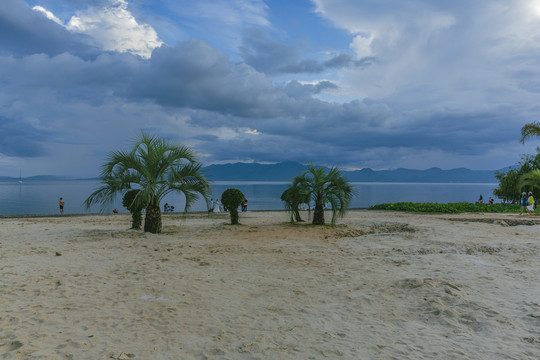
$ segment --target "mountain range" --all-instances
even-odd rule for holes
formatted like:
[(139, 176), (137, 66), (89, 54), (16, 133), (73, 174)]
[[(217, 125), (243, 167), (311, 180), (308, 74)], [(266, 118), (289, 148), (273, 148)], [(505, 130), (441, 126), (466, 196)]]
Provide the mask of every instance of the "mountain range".
[[(444, 170), (436, 167), (424, 170), (399, 169), (391, 170), (382, 170), (378, 171), (367, 168), (351, 171), (342, 171), (347, 179), (352, 182), (418, 182), (441, 183), (494, 183), (498, 182), (494, 175), (496, 171), (486, 170), (472, 170), (464, 168), (460, 168), (448, 170)], [(203, 168), (209, 180), (220, 181), (289, 181), (295, 176), (306, 170), (309, 166), (294, 162), (284, 162), (275, 164), (239, 163), (217, 165), (213, 165)]]
[[(346, 178), (352, 182), (415, 182), (438, 183), (497, 183), (495, 176), (496, 171), (488, 170), (472, 170), (464, 168), (445, 170), (435, 167), (424, 170), (401, 169), (389, 170), (373, 170), (369, 168), (343, 172)], [(294, 177), (306, 170), (309, 166), (294, 162), (283, 162), (275, 164), (243, 163), (236, 163), (213, 165), (202, 168), (209, 181), (289, 181)], [(42, 175), (23, 178), (23, 180), (71, 180), (76, 179), (63, 176)], [(18, 178), (6, 177), (0, 177), (1, 180), (18, 180)], [(88, 180), (96, 180), (100, 178), (93, 178)], [(498, 171), (506, 171), (502, 169)]]

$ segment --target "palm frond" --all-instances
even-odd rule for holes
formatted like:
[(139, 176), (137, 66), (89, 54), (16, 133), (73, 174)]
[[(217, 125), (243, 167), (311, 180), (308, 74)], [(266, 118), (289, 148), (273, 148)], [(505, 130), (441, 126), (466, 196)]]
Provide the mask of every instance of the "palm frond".
[(522, 188), (528, 186), (535, 188), (539, 188), (540, 190), (540, 170), (534, 170), (521, 176), (519, 184), (521, 189)]
[(133, 202), (140, 207), (154, 206), (159, 204), (162, 199), (167, 193), (175, 191), (184, 193), (186, 200), (186, 212), (193, 203), (202, 196), (208, 204), (210, 191), (209, 183), (201, 172), (202, 164), (197, 162), (195, 154), (189, 147), (175, 144), (162, 138), (141, 132), (130, 151), (114, 151), (107, 155), (106, 161), (101, 167), (101, 177), (103, 185), (86, 199), (85, 204), (88, 208), (94, 204), (101, 203), (105, 206), (114, 200), (115, 195), (131, 188), (136, 188), (140, 190)]
[(285, 208), (291, 213), (291, 221), (295, 212), (300, 204), (306, 202), (314, 201), (317, 207), (324, 203), (330, 203), (332, 212), (332, 224), (334, 224), (338, 216), (343, 216), (348, 208), (354, 195), (354, 191), (339, 169), (335, 166), (327, 171), (322, 167), (316, 167), (311, 164), (305, 172), (293, 178), (291, 185), (283, 192), (281, 199), (285, 204)]
[(521, 130), (521, 141), (523, 144), (526, 140), (535, 136), (540, 136), (540, 122), (535, 122), (524, 125)]

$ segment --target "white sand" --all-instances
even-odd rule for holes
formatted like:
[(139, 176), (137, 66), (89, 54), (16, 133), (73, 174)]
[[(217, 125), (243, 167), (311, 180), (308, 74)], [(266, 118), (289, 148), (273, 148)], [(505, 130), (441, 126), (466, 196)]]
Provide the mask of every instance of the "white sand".
[(228, 226), (226, 215), (180, 217), (176, 215), (164, 216), (164, 233), (158, 236), (129, 229), (131, 217), (124, 215), (0, 219), (0, 359), (448, 359), (540, 359), (540, 226), (505, 226), (496, 219), (540, 222), (540, 218), (511, 215), (423, 215), (367, 211), (349, 213), (335, 228), (287, 224), (288, 216), (285, 212), (262, 212), (241, 214), (241, 226)]

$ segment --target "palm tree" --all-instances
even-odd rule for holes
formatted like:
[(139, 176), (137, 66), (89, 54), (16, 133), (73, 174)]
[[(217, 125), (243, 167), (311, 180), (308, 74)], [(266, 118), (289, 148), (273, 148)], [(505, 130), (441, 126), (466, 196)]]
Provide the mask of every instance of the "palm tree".
[(150, 136), (143, 131), (130, 152), (116, 151), (109, 154), (106, 163), (102, 165), (101, 176), (103, 185), (85, 200), (85, 205), (87, 209), (96, 203), (107, 204), (112, 202), (117, 194), (122, 194), (131, 189), (135, 188), (140, 190), (133, 200), (133, 207), (146, 208), (144, 232), (160, 233), (162, 229), (160, 202), (168, 194), (172, 192), (181, 192), (185, 197), (186, 203), (184, 211), (188, 211), (193, 203), (202, 196), (208, 204), (209, 190), (209, 184), (201, 170), (202, 165), (197, 161), (194, 153), (188, 146), (179, 146), (156, 136)]
[(300, 205), (306, 203), (310, 203), (310, 195), (308, 190), (301, 187), (301, 177), (297, 177), (293, 179), (293, 183), (283, 192), (281, 196), (281, 200), (285, 203), (285, 208), (289, 211), (291, 218), (291, 222), (302, 222), (299, 210)]
[(535, 122), (524, 125), (521, 130), (521, 136), (522, 134), (521, 142), (523, 143), (528, 139), (535, 136), (540, 136), (540, 122)]
[(536, 169), (538, 170), (532, 170), (532, 171), (525, 174), (520, 177), (520, 181), (519, 183), (521, 188), (527, 187), (538, 188), (540, 189), (540, 170)]
[(351, 201), (354, 193), (352, 188), (337, 167), (331, 168), (327, 173), (323, 167), (315, 168), (312, 164), (304, 173), (294, 178), (291, 186), (282, 194), (282, 198), (291, 199), (289, 207), (298, 208), (301, 200), (314, 201), (315, 205), (312, 224), (317, 225), (321, 225), (325, 223), (324, 214), (324, 204), (328, 202), (331, 206), (332, 214), (332, 224), (335, 224), (336, 216), (343, 216)]

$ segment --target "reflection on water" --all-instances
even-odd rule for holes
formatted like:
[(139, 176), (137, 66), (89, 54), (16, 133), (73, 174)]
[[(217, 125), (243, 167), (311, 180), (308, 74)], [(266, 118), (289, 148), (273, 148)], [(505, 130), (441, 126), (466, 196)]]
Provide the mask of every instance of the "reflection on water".
[[(59, 213), (58, 201), (61, 196), (65, 199), (65, 214), (84, 213), (96, 213), (101, 211), (100, 205), (87, 210), (83, 207), (84, 200), (100, 186), (99, 181), (93, 180), (26, 180), (21, 184), (15, 180), (9, 181), (0, 181), (0, 215), (23, 214), (55, 214)], [(353, 183), (355, 194), (351, 207), (365, 207), (381, 203), (410, 201), (415, 202), (437, 202), (441, 203), (456, 202), (475, 202), (481, 193), (486, 201), (497, 184), (462, 184), (452, 183), (448, 184), (418, 183)], [(214, 182), (211, 188), (213, 199), (218, 198), (228, 188), (237, 188), (241, 190), (248, 200), (248, 210), (274, 210), (283, 209), (283, 205), (280, 199), (281, 193), (287, 188), (288, 182)], [(182, 194), (170, 194), (163, 201), (175, 206), (176, 211), (182, 211), (186, 203)], [(112, 205), (105, 206), (103, 212), (111, 212), (116, 207), (122, 212), (128, 212), (122, 207), (121, 198), (116, 198)], [(192, 206), (191, 211), (206, 211), (206, 204), (200, 199)]]

